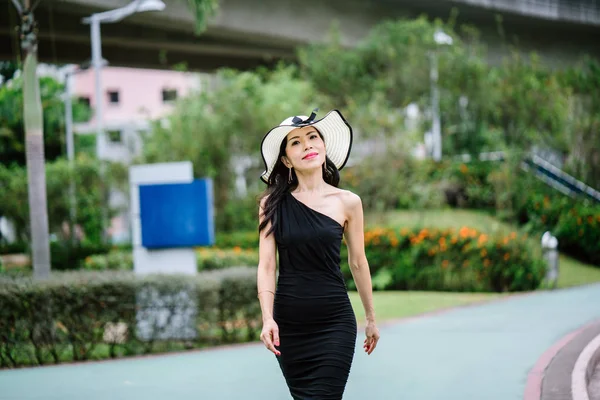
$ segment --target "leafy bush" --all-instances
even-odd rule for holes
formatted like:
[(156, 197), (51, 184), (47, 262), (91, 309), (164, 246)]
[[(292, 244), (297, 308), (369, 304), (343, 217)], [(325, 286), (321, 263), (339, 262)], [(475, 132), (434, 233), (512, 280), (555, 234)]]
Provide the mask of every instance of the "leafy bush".
[(93, 255), (104, 254), (108, 253), (110, 248), (108, 245), (92, 243), (86, 241), (73, 244), (68, 241), (62, 241), (58, 242), (50, 242), (51, 258), (51, 264), (52, 270), (72, 270), (81, 268), (85, 262), (86, 258)]
[(20, 242), (8, 243), (0, 240), (0, 254), (19, 254), (28, 252), (28, 246), (26, 242)]
[[(193, 277), (156, 275), (141, 277), (124, 271), (54, 273), (49, 281), (38, 282), (27, 279), (0, 278), (0, 367), (5, 368), (105, 358), (111, 358), (257, 339), (260, 327), (260, 307), (256, 297), (256, 276), (253, 268), (232, 268), (224, 271), (206, 272)], [(191, 324), (171, 324), (183, 316), (190, 318)]]
[[(257, 248), (249, 249), (242, 249), (239, 245), (231, 248), (200, 248), (196, 250), (198, 271), (216, 270), (233, 267), (255, 267), (258, 263), (258, 255)], [(86, 257), (84, 261), (84, 269), (89, 270), (101, 271), (108, 270), (133, 270), (133, 257), (131, 251), (123, 251), (118, 250), (103, 254), (99, 254)]]
[(244, 266), (249, 267), (258, 265), (258, 255), (257, 246), (252, 249), (243, 249), (237, 245), (236, 247), (225, 249), (216, 249), (202, 248), (197, 250), (198, 271), (213, 270), (234, 267)]
[(133, 256), (131, 251), (123, 251), (120, 250), (116, 251), (111, 251), (105, 254), (97, 254), (86, 257), (84, 261), (84, 269), (89, 270), (103, 271), (104, 270), (133, 270)]
[(600, 206), (589, 205), (587, 201), (583, 201), (571, 198), (565, 195), (550, 192), (542, 193), (531, 191), (526, 194), (522, 212), (523, 216), (521, 221), (528, 231), (538, 233), (549, 231), (558, 238), (559, 249), (577, 259), (600, 266)]
[(600, 207), (574, 207), (568, 210), (563, 210), (556, 224), (554, 232), (558, 240), (560, 249), (570, 254), (583, 261), (589, 262), (600, 267)]
[[(511, 292), (537, 289), (545, 276), (545, 263), (529, 251), (525, 240), (514, 232), (507, 236), (491, 237), (467, 226), (457, 231), (453, 229), (439, 230), (420, 229), (410, 230), (405, 228), (399, 231), (382, 228), (376, 228), (365, 232), (365, 249), (370, 265), (374, 288), (382, 290), (422, 290)], [(348, 265), (343, 256), (342, 268), (350, 288), (354, 287)]]
[(420, 161), (401, 151), (389, 151), (385, 153), (367, 157), (361, 161), (360, 166), (346, 168), (340, 172), (341, 178), (340, 182), (342, 187), (360, 195), (365, 210), (374, 211), (382, 211), (396, 209), (421, 208), (437, 208), (443, 205), (444, 201), (442, 189), (433, 182), (427, 179), (427, 175), (432, 173), (429, 163)]
[[(102, 243), (102, 209), (106, 204), (104, 199), (108, 198), (108, 191), (112, 188), (124, 189), (127, 179), (127, 170), (123, 165), (116, 163), (110, 163), (106, 165), (107, 170), (104, 176), (100, 176), (100, 165), (98, 161), (80, 154), (75, 161), (72, 169), (66, 159), (58, 159), (53, 162), (47, 162), (46, 166), (49, 228), (60, 240), (68, 239), (67, 228), (70, 221), (70, 202), (68, 189), (71, 178), (74, 182), (76, 190), (77, 223), (81, 228), (86, 241), (94, 243)], [(2, 207), (2, 214), (14, 223), (17, 240), (25, 242), (29, 241), (29, 209), (27, 201), (27, 168), (14, 165), (8, 168), (0, 163), (0, 203)], [(106, 211), (110, 218), (117, 210), (111, 209)]]

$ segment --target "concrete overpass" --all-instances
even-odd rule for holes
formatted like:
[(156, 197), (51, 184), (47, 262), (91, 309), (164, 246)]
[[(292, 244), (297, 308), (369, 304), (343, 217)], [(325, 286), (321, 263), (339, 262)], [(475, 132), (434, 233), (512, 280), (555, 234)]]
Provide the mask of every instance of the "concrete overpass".
[[(229, 66), (242, 69), (271, 64), (280, 59), (293, 59), (297, 45), (324, 40), (331, 23), (336, 19), (341, 27), (343, 42), (348, 45), (356, 44), (377, 23), (389, 18), (412, 17), (425, 13), (433, 18), (447, 19), (453, 6), (459, 9), (459, 23), (467, 22), (476, 26), (482, 33), (483, 40), (487, 43), (492, 61), (496, 61), (504, 52), (496, 27), (495, 17), (499, 13), (503, 14), (504, 28), (508, 40), (518, 37), (520, 47), (526, 51), (534, 50), (553, 63), (559, 65), (572, 62), (585, 53), (600, 57), (600, 2), (593, 0), (423, 0), (416, 1), (406, 0), (220, 0), (220, 12), (210, 23), (207, 31), (200, 37), (194, 35), (194, 20), (188, 9), (186, 0), (166, 0), (167, 7), (163, 12), (138, 14), (116, 24), (102, 25), (103, 56), (113, 65), (155, 68), (169, 68), (184, 61), (190, 69), (209, 71), (222, 66)], [(93, 13), (126, 5), (130, 0), (42, 0), (35, 14), (40, 26), (40, 61), (52, 63), (81, 63), (91, 55), (89, 27), (81, 23), (82, 18)], [(16, 14), (10, 0), (0, 0), (0, 59), (17, 59), (18, 45), (15, 27), (18, 23)]]

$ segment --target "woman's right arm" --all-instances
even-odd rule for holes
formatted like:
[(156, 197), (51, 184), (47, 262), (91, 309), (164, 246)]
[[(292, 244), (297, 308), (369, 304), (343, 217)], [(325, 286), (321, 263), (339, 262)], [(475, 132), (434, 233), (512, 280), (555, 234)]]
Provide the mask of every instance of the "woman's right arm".
[[(266, 237), (271, 225), (269, 222), (266, 227), (259, 233), (259, 260), (257, 272), (257, 288), (262, 314), (263, 328), (261, 334), (261, 339), (267, 348), (277, 355), (281, 353), (274, 347), (279, 345), (279, 332), (278, 327), (273, 318), (273, 308), (276, 280), (276, 245), (273, 233)], [(265, 197), (260, 201), (259, 214), (259, 224), (262, 222)]]

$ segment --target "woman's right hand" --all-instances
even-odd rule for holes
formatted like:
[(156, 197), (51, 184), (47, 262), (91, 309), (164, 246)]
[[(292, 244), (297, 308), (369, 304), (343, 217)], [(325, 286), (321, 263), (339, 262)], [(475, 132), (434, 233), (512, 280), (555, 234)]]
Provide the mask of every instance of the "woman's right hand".
[(277, 324), (274, 319), (270, 319), (263, 323), (263, 326), (260, 338), (267, 348), (277, 356), (282, 354), (274, 346), (279, 346), (280, 342), (279, 337), (279, 329)]

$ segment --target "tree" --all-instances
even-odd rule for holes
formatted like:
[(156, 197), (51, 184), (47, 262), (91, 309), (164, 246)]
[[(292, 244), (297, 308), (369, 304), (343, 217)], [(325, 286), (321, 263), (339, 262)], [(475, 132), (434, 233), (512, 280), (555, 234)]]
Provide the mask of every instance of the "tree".
[[(7, 165), (15, 163), (21, 166), (25, 165), (25, 139), (23, 121), (23, 77), (18, 77), (9, 81), (4, 85), (0, 87), (0, 163)], [(43, 113), (44, 149), (45, 161), (52, 161), (61, 156), (66, 156), (64, 105), (63, 97), (64, 91), (64, 85), (50, 77), (41, 77), (39, 80)], [(75, 122), (87, 121), (91, 114), (90, 108), (80, 101), (73, 101), (73, 117)]]
[[(238, 72), (227, 70), (220, 71), (218, 75), (220, 86), (215, 91), (194, 93), (178, 102), (172, 114), (163, 121), (157, 122), (145, 142), (141, 162), (145, 163), (189, 160), (193, 162), (195, 176), (212, 177), (215, 183), (215, 201), (217, 229), (224, 231), (239, 229), (240, 217), (231, 205), (240, 201), (232, 197), (235, 179), (234, 162), (248, 156), (256, 163), (252, 181), (257, 185), (253, 189), (259, 190), (265, 188), (258, 178), (263, 166), (259, 153), (260, 143), (265, 133), (276, 124), (288, 117), (303, 112), (309, 113), (315, 105), (324, 105), (319, 100), (316, 92), (309, 83), (296, 77), (296, 69), (292, 67), (280, 67), (272, 72)], [(249, 205), (254, 218), (256, 204)]]
[(39, 83), (36, 72), (38, 64), (37, 51), (37, 30), (31, 0), (23, 0), (23, 4), (17, 0), (12, 1), (20, 16), (20, 35), (21, 49), (24, 55), (23, 72), (23, 118), (25, 134), (25, 145), (28, 182), (28, 202), (30, 211), (31, 243), (34, 277), (38, 279), (46, 279), (50, 273), (50, 258), (47, 203), (46, 194), (46, 180), (44, 162), (43, 114), (40, 96)]
[(562, 72), (559, 77), (562, 85), (571, 89), (570, 103), (571, 113), (569, 120), (569, 145), (570, 153), (566, 160), (565, 167), (568, 172), (574, 174), (588, 184), (598, 189), (600, 185), (600, 148), (598, 144), (600, 140), (600, 60), (587, 57), (578, 66), (570, 68)]
[(0, 85), (5, 82), (13, 78), (14, 74), (18, 69), (17, 63), (10, 61), (0, 61)]

